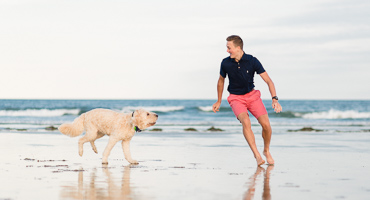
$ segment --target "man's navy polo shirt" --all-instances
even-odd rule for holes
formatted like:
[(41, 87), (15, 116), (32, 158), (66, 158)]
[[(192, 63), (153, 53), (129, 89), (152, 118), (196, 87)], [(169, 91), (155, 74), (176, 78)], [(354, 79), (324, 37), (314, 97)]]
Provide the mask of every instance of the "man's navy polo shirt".
[(244, 53), (239, 63), (235, 61), (236, 60), (229, 57), (223, 59), (221, 64), (220, 75), (225, 78), (227, 74), (229, 78), (229, 83), (228, 90), (230, 94), (241, 95), (245, 94), (253, 90), (254, 86), (254, 77), (255, 71), (258, 75), (266, 71), (258, 60), (258, 59), (250, 55)]

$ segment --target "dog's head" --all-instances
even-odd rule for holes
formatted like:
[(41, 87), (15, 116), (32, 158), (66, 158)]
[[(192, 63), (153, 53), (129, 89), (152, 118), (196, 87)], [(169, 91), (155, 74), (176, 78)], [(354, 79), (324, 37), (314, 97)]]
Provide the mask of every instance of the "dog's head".
[(155, 113), (147, 111), (143, 109), (141, 109), (134, 111), (134, 113), (132, 115), (132, 121), (133, 125), (138, 127), (139, 129), (143, 130), (151, 126), (155, 125), (158, 118), (158, 115)]

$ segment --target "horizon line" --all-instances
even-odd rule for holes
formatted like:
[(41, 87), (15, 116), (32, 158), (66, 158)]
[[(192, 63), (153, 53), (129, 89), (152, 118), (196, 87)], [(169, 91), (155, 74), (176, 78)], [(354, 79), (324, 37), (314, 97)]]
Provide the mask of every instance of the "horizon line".
[[(217, 101), (217, 99), (215, 98), (101, 98), (103, 99), (95, 98), (0, 98), (0, 100), (98, 100), (96, 101), (103, 100), (111, 101), (118, 100), (212, 100)], [(289, 99), (283, 99), (279, 98), (279, 101), (294, 101), (292, 100), (301, 101), (305, 101), (309, 100), (316, 101), (326, 100), (331, 101), (370, 101), (370, 99), (340, 99), (336, 98), (336, 99), (325, 98), (319, 99), (320, 98), (315, 99), (311, 98), (303, 99), (305, 98)], [(268, 99), (262, 98), (262, 100), (270, 100), (272, 99)], [(228, 99), (226, 98), (221, 99), (226, 101)]]

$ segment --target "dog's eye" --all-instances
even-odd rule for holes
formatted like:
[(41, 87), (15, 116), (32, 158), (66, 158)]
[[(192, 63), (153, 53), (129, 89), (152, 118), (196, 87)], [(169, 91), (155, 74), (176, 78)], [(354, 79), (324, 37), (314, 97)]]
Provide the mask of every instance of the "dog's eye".
[(149, 113), (147, 113), (147, 116), (149, 116)]

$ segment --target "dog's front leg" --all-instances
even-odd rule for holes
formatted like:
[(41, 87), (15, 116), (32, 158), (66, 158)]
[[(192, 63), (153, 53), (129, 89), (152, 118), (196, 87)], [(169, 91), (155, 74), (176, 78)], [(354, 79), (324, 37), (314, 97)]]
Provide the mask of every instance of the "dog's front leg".
[(122, 141), (122, 146), (124, 154), (125, 157), (128, 162), (132, 164), (136, 164), (139, 162), (135, 160), (134, 161), (131, 157), (130, 148), (130, 140), (128, 140), (124, 141), (126, 140)]
[(118, 140), (112, 137), (110, 137), (109, 140), (108, 144), (105, 149), (103, 153), (102, 163), (104, 164), (108, 164), (108, 157), (111, 151), (114, 146), (118, 141)]

